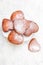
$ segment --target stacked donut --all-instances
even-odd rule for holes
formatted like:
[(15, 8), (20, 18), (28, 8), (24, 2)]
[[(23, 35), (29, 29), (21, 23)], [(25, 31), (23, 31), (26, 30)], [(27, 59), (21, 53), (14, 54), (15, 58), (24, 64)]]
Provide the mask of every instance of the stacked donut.
[[(19, 45), (19, 44), (22, 44), (24, 40), (24, 36), (28, 36), (28, 37), (33, 34), (32, 33), (36, 33), (39, 30), (39, 26), (34, 22), (30, 20), (26, 20), (24, 16), (24, 13), (21, 10), (16, 11), (11, 14), (10, 20), (5, 18), (3, 19), (3, 21), (2, 21), (2, 29), (3, 29), (3, 32), (7, 33), (6, 32), (9, 32), (10, 31), (9, 35), (8, 35), (8, 39), (11, 43)], [(28, 44), (28, 49), (32, 51), (39, 51), (39, 47), (41, 46), (38, 44), (37, 40), (34, 38), (30, 41), (30, 43)], [(34, 48), (34, 50), (32, 50), (33, 48), (30, 46), (35, 45), (38, 46), (38, 49), (37, 50)], [(31, 47), (31, 48), (30, 47)], [(31, 48), (32, 48), (32, 49)]]

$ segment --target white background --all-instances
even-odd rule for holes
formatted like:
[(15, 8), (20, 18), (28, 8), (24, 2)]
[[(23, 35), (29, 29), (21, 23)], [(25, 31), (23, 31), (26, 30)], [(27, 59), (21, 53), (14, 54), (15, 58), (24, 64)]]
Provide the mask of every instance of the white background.
[[(43, 65), (43, 0), (0, 0), (0, 65)], [(10, 44), (4, 37), (2, 33), (2, 26), (1, 28), (2, 23), (2, 19), (5, 18), (10, 18), (11, 13), (15, 11), (16, 10), (22, 10), (24, 12), (25, 16), (25, 18), (36, 22), (39, 26), (39, 31), (35, 34), (32, 35), (34, 36), (31, 36), (37, 38), (38, 41), (41, 47), (41, 48), (40, 52), (33, 53), (28, 50), (28, 45), (29, 41), (24, 43), (23, 44), (18, 46)]]

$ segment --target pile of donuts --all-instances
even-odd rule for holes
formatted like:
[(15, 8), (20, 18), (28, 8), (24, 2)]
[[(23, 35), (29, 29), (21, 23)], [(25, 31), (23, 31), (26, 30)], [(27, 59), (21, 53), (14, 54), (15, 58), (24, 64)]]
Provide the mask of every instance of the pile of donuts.
[[(32, 35), (32, 33), (35, 33), (39, 30), (39, 26), (34, 22), (30, 20), (25, 19), (23, 11), (19, 10), (18, 10), (14, 12), (13, 12), (10, 17), (10, 19), (4, 18), (2, 21), (2, 29), (4, 33), (5, 31), (5, 33), (10, 31), (10, 32), (7, 39), (10, 41), (8, 42), (11, 42), (13, 44), (19, 45), (23, 43), (24, 41), (24, 36), (28, 37)], [(28, 45), (28, 49), (33, 52), (39, 51), (40, 50), (40, 46), (36, 39), (37, 38), (32, 38), (29, 43)]]

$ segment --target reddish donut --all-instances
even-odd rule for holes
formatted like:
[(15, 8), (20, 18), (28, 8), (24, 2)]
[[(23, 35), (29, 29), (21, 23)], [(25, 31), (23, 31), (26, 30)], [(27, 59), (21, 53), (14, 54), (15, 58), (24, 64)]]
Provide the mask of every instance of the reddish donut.
[(5, 18), (4, 20), (3, 18), (2, 24), (2, 28), (4, 32), (8, 32), (8, 31), (13, 29), (13, 24), (11, 20)]
[(18, 45), (23, 43), (23, 36), (19, 34), (17, 34), (14, 30), (9, 34), (8, 39), (12, 44), (17, 44)]
[[(39, 29), (38, 25), (34, 22), (30, 21), (29, 26), (25, 32), (24, 35), (29, 36), (33, 33), (37, 32)], [(28, 20), (28, 22), (29, 22), (29, 21)]]
[(28, 45), (28, 49), (32, 52), (38, 52), (40, 49), (40, 45), (37, 41), (36, 38), (32, 38), (29, 43)]
[(13, 21), (16, 19), (23, 19), (24, 17), (24, 15), (22, 11), (20, 10), (13, 12), (11, 15), (10, 19)]

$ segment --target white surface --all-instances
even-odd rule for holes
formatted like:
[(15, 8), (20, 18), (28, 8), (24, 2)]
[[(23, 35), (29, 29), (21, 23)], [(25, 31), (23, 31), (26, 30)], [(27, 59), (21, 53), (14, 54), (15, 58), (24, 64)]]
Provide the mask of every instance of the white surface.
[[(43, 6), (43, 0), (0, 0), (0, 65), (43, 65), (43, 17), (42, 19), (43, 15), (43, 8), (42, 10)], [(28, 43), (26, 42), (21, 45), (18, 46), (10, 44), (3, 36), (1, 28), (2, 20), (4, 18), (10, 18), (11, 13), (16, 10), (20, 10), (19, 9), (23, 11), (25, 15), (25, 18), (35, 21), (39, 26), (39, 31), (31, 37), (36, 37), (41, 46), (41, 48), (40, 52), (34, 53), (33, 53), (29, 51), (28, 50)], [(29, 41), (30, 41), (30, 40), (29, 39)]]

